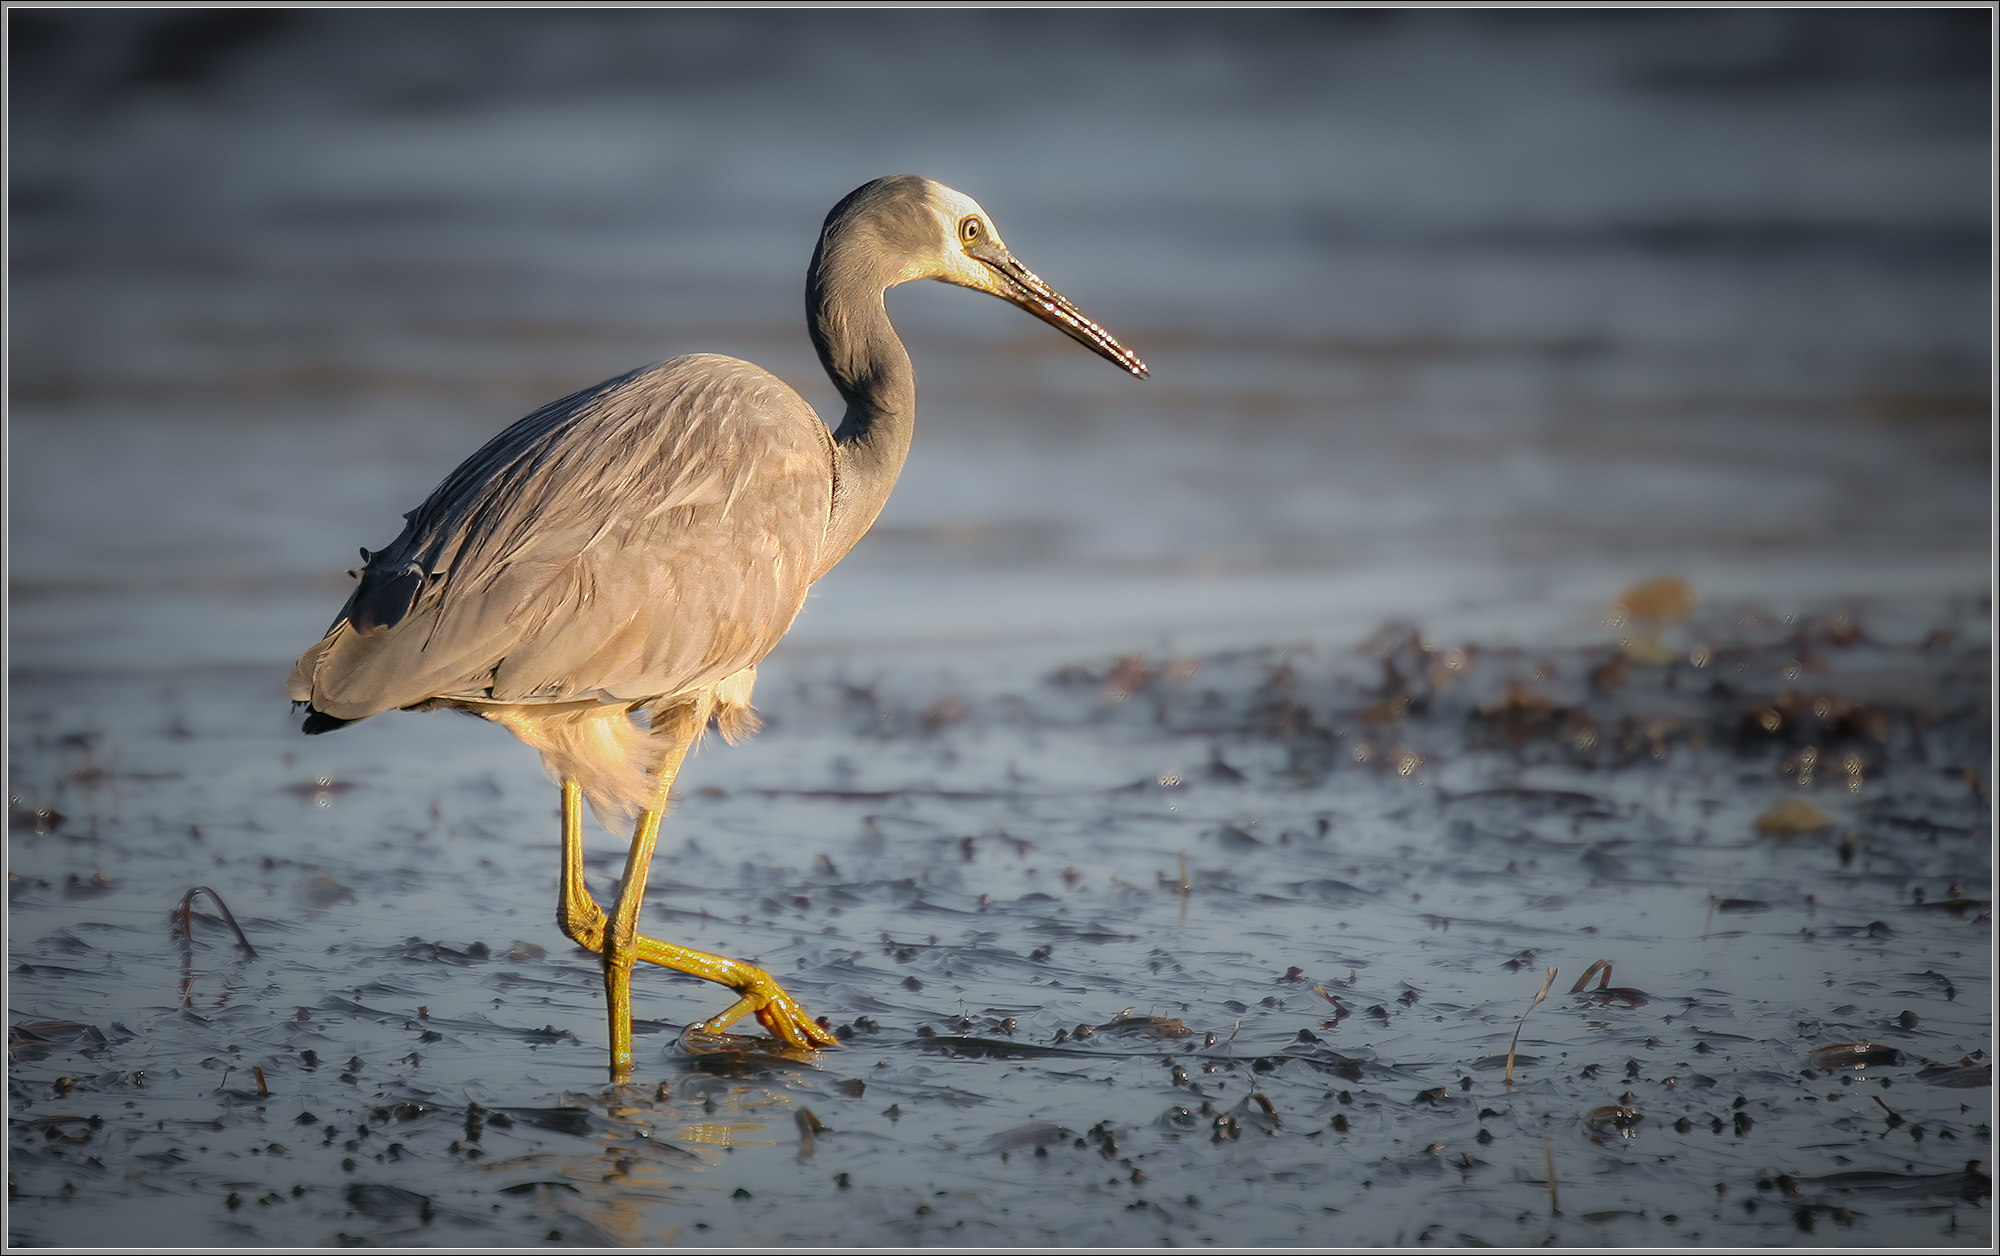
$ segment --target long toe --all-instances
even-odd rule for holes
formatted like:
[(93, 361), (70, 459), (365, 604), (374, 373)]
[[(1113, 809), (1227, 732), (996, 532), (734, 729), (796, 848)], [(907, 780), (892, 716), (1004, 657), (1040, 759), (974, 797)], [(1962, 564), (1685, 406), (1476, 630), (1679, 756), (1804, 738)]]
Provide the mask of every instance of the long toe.
[(808, 1016), (802, 1006), (789, 995), (780, 990), (755, 1011), (756, 1019), (775, 1037), (793, 1046), (808, 1047), (832, 1047), (838, 1045), (838, 1039)]

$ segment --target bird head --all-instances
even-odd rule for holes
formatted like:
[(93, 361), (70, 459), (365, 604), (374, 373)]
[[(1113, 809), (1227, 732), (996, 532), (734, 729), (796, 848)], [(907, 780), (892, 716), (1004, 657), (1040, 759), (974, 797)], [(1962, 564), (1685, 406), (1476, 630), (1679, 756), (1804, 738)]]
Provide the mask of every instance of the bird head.
[(884, 287), (919, 279), (933, 279), (986, 292), (1016, 305), (1139, 378), (1148, 377), (1146, 363), (1010, 254), (989, 214), (973, 198), (937, 182), (910, 174), (878, 179), (852, 192), (829, 214), (820, 245), (823, 252), (834, 240), (898, 262), (884, 277)]

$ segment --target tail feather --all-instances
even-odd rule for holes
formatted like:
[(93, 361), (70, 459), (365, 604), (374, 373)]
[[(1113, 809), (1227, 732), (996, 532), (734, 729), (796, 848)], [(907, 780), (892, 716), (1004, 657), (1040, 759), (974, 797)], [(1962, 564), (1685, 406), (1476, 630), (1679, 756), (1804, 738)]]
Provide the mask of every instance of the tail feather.
[(316, 735), (336, 730), (358, 721), (338, 718), (315, 710), (310, 710), (302, 724), (302, 732), (308, 735)]

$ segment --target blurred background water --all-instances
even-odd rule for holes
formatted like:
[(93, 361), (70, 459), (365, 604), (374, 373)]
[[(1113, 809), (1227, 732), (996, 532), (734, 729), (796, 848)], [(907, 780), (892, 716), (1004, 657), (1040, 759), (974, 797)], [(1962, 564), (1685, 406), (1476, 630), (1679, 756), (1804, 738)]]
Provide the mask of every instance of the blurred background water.
[(357, 545), (384, 544), (407, 509), (486, 436), (538, 403), (650, 360), (708, 350), (756, 360), (827, 410), (833, 401), (801, 328), (800, 280), (825, 209), (866, 178), (911, 169), (982, 198), (1021, 257), (1149, 359), (1155, 378), (1138, 384), (999, 305), (926, 283), (891, 296), (922, 385), (918, 446), (880, 526), (807, 606), (787, 651), (946, 643), (1254, 644), (1301, 631), (1358, 637), (1387, 615), (1530, 638), (1576, 630), (1632, 578), (1680, 573), (1705, 597), (1898, 599), (1986, 588), (1990, 529), (1988, 16), (1983, 10), (1614, 12), (1092, 12), (36, 10), (12, 12), (11, 639), (15, 671), (281, 666), (325, 627)]

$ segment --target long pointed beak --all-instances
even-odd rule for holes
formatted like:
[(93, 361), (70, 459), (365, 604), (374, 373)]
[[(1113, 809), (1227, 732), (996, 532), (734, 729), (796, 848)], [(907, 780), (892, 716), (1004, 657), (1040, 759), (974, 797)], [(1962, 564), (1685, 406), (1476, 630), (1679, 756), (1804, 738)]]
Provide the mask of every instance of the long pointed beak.
[(1099, 325), (1085, 317), (1076, 306), (1016, 260), (1004, 248), (989, 237), (965, 249), (967, 253), (993, 271), (996, 283), (988, 290), (1022, 308), (1139, 378), (1147, 378), (1150, 374), (1144, 362)]

